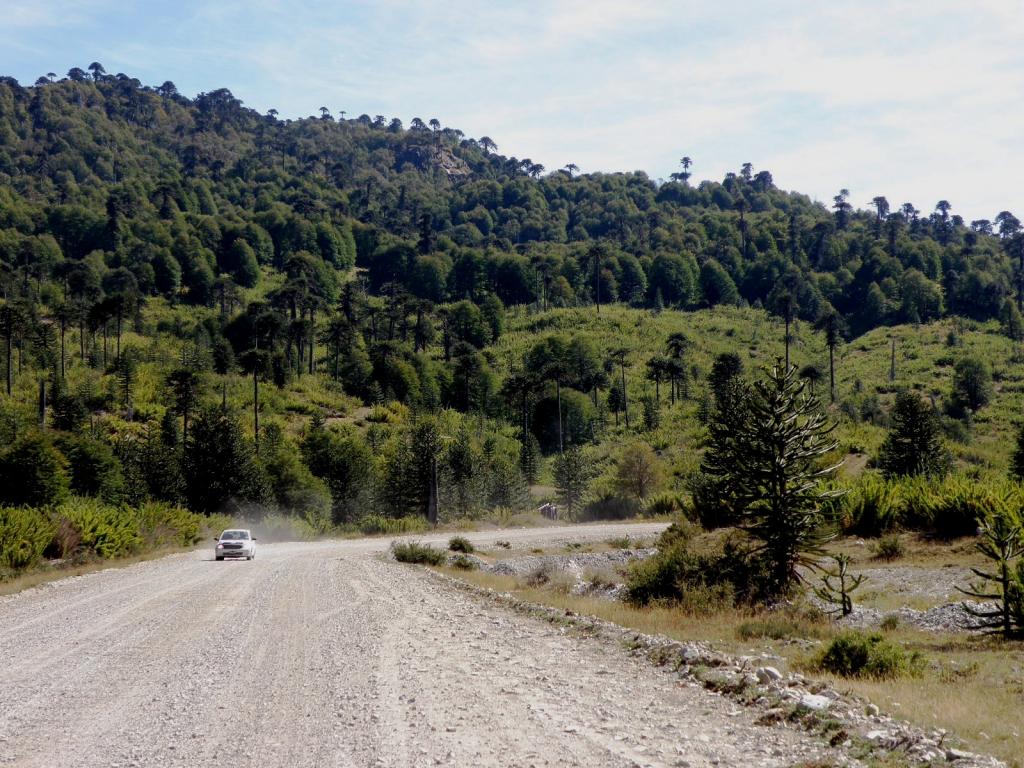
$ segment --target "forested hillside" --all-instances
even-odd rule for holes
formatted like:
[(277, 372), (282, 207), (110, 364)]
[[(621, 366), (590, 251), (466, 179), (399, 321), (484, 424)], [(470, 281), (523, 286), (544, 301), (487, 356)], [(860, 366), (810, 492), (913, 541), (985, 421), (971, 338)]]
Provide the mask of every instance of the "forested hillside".
[[(223, 89), (187, 99), (169, 82), (154, 88), (95, 64), (25, 87), (0, 77), (0, 322), (5, 380), (0, 402), (0, 503), (46, 505), (76, 494), (136, 505), (159, 499), (203, 512), (288, 512), (315, 529), (380, 516), (456, 517), (529, 506), (528, 486), (539, 481), (601, 497), (610, 515), (632, 507), (607, 501), (616, 491), (589, 483), (598, 472), (569, 449), (584, 443), (602, 446), (593, 460), (611, 460), (616, 446), (638, 441), (668, 452), (666, 487), (682, 490), (697, 462), (679, 442), (698, 449), (714, 398), (715, 355), (761, 359), (783, 352), (786, 329), (796, 322), (807, 341), (793, 353), (854, 436), (862, 423), (882, 427), (891, 392), (915, 384), (943, 402), (948, 434), (966, 444), (983, 403), (895, 372), (884, 337), (884, 371), (876, 381), (847, 376), (830, 392), (827, 353), (882, 326), (943, 322), (948, 370), (964, 356), (963, 338), (981, 327), (1002, 335), (999, 365), (1010, 359), (1024, 331), (1020, 313), (1024, 234), (1010, 211), (966, 224), (946, 199), (919, 209), (875, 196), (865, 211), (845, 189), (827, 206), (775, 187), (771, 173), (746, 163), (720, 181), (695, 182), (689, 157), (665, 183), (635, 174), (581, 174), (571, 162), (558, 171), (499, 153), (496, 144), (431, 120), (321, 114), (296, 121), (258, 114)], [(1003, 470), (1010, 451), (981, 449), (973, 458)], [(706, 329), (717, 317), (735, 326), (727, 338)], [(664, 317), (657, 334), (633, 333), (650, 318)], [(616, 326), (588, 325), (611, 312)]]

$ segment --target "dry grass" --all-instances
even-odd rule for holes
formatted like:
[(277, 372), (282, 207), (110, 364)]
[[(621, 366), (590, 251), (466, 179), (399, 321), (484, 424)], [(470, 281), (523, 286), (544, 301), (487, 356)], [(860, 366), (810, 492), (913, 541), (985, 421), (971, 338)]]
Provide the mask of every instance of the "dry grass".
[[(887, 635), (912, 650), (920, 651), (928, 661), (923, 676), (887, 681), (853, 680), (814, 675), (832, 682), (838, 690), (861, 695), (876, 703), (882, 711), (925, 727), (946, 729), (960, 736), (971, 750), (992, 754), (1008, 762), (1011, 768), (1024, 768), (1024, 718), (1024, 643), (965, 635), (943, 635), (910, 629), (899, 629)], [(478, 572), (442, 571), (476, 585), (513, 594), (523, 600), (596, 617), (649, 634), (661, 634), (675, 639), (706, 641), (727, 653), (775, 656), (780, 669), (804, 667), (823, 639), (827, 640), (835, 633), (830, 625), (772, 614), (754, 614), (733, 609), (697, 616), (669, 606), (638, 608), (604, 599), (574, 596), (559, 588), (529, 587), (514, 578)], [(756, 628), (764, 623), (770, 631), (776, 622), (781, 624), (785, 636), (790, 628), (798, 634), (779, 638), (757, 637)], [(927, 543), (918, 553), (921, 562), (934, 567), (940, 558)]]
[(194, 548), (164, 548), (133, 556), (108, 560), (99, 560), (73, 565), (45, 565), (14, 577), (0, 582), (0, 596), (9, 595), (44, 584), (62, 579), (110, 569), (121, 568), (179, 553), (194, 551)]

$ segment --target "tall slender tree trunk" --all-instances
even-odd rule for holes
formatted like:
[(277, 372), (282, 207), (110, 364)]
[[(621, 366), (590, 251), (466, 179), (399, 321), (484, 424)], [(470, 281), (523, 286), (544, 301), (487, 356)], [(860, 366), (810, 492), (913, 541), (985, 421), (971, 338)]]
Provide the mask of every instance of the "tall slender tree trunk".
[(254, 443), (257, 456), (259, 455), (259, 399), (258, 376), (258, 370), (254, 366), (253, 377), (254, 404), (253, 408), (254, 422)]
[(563, 434), (562, 413), (560, 391), (560, 381), (556, 378), (556, 400), (558, 415), (558, 429), (559, 451), (560, 454), (564, 453)]
[(831, 343), (829, 346), (829, 365), (830, 387), (830, 402), (834, 404), (836, 400), (836, 391), (834, 365), (834, 355), (835, 347)]
[(65, 378), (66, 368), (66, 346), (65, 342), (66, 328), (65, 322), (62, 318), (60, 322), (60, 344), (61, 348), (60, 357), (60, 375), (61, 379)]
[(116, 331), (116, 356), (115, 365), (119, 366), (121, 355), (121, 346), (122, 324), (123, 316), (119, 313), (117, 316)]
[(310, 324), (309, 347), (308, 373), (312, 375), (315, 369), (315, 342), (316, 338), (315, 327), (315, 315), (312, 309), (310, 311)]
[(13, 376), (13, 363), (12, 334), (9, 330), (6, 336), (6, 391), (8, 396), (12, 396)]
[(791, 322), (789, 314), (787, 312), (785, 319), (785, 363), (786, 369), (788, 372), (790, 365), (790, 322)]
[(626, 389), (626, 384), (624, 360), (620, 361), (621, 378), (623, 398), (623, 407), (625, 419), (625, 425), (628, 430), (630, 427), (630, 423), (628, 405), (628, 395)]

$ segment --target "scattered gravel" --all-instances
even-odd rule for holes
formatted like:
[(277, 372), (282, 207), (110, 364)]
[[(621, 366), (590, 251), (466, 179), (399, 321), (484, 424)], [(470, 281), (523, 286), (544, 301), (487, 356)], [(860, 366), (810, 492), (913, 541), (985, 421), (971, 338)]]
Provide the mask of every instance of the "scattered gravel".
[[(417, 568), (384, 560), (389, 539), (266, 545), (257, 560), (217, 563), (204, 551), (71, 578), (0, 599), (0, 764), (31, 768), (112, 766), (351, 766), (585, 766), (599, 768), (650, 766), (785, 768), (799, 764), (862, 765), (844, 749), (803, 731), (805, 718), (786, 726), (787, 713), (821, 711), (863, 732), (870, 725), (882, 747), (893, 744), (914, 758), (941, 755), (942, 740), (886, 718), (864, 714), (866, 708), (790, 675), (755, 674), (765, 660), (728, 659), (700, 644), (680, 644), (552, 610), (524, 609)], [(517, 543), (658, 533), (660, 525), (595, 526), (469, 535), (478, 546), (502, 537)], [(998, 763), (958, 753), (958, 766), (994, 766)], [(755, 691), (759, 704), (746, 708), (729, 691)], [(630, 554), (616, 551), (601, 558), (603, 567)], [(579, 554), (581, 569), (599, 567), (590, 555)], [(424, 536), (423, 542), (443, 546), (443, 536)]]

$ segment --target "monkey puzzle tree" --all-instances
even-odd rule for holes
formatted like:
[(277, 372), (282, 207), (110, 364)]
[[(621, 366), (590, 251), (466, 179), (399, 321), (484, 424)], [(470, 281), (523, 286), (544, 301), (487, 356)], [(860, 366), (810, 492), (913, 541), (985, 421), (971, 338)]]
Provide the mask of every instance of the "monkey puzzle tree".
[(701, 470), (714, 479), (725, 480), (735, 495), (740, 517), (738, 525), (756, 541), (755, 554), (765, 562), (767, 583), (763, 587), (767, 597), (786, 596), (801, 580), (799, 566), (814, 566), (824, 544), (829, 538), (819, 506), (837, 492), (823, 489), (821, 483), (834, 474), (840, 464), (825, 465), (824, 458), (839, 445), (831, 435), (837, 425), (825, 416), (817, 399), (805, 392), (806, 382), (800, 380), (794, 367), (784, 368), (780, 360), (751, 386), (732, 419), (718, 416), (709, 424), (710, 442)]

